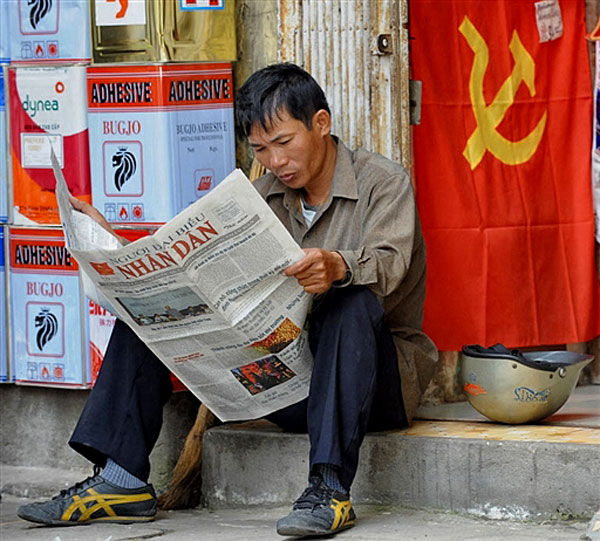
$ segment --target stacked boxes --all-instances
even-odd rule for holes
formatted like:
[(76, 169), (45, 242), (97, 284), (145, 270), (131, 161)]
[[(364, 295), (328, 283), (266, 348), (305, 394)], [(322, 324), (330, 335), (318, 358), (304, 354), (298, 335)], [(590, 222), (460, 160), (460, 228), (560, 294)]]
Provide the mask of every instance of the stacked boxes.
[(8, 220), (8, 184), (9, 174), (7, 156), (7, 135), (8, 131), (6, 108), (6, 94), (5, 90), (6, 70), (10, 58), (9, 54), (8, 13), (8, 2), (0, 0), (0, 383), (11, 382), (11, 373), (9, 359), (9, 335), (7, 303), (7, 275), (5, 261), (5, 245), (7, 241), (7, 228), (5, 224)]
[(85, 65), (91, 60), (89, 0), (14, 0), (6, 3), (9, 28), (8, 42), (11, 62), (8, 75), (10, 111), (14, 222), (18, 224), (59, 224), (56, 201), (54, 195), (54, 179), (50, 163), (50, 147), (57, 154), (67, 182), (75, 195), (90, 202), (89, 161), (87, 142), (87, 114), (85, 96)]
[(55, 151), (72, 194), (91, 202), (86, 98), (86, 65), (91, 60), (88, 0), (16, 0), (6, 3), (10, 65), (7, 71), (7, 104), (9, 123), (10, 198), (8, 203), (10, 220), (7, 266), (9, 273), (10, 346), (14, 379), (17, 383), (82, 388), (90, 387), (91, 379), (87, 301), (82, 294), (77, 265), (65, 249), (54, 192), (55, 182), (50, 160), (50, 148)]
[[(49, 154), (54, 150), (72, 195), (93, 204), (113, 222), (125, 228), (118, 232), (132, 240), (165, 222), (216, 185), (235, 167), (232, 70), (230, 62), (236, 58), (234, 0), (0, 0), (0, 92), (0, 131), (0, 233), (6, 245), (0, 260), (1, 277), (9, 286), (0, 288), (0, 382), (13, 380), (20, 384), (88, 389), (94, 383), (116, 318), (84, 295), (77, 264), (65, 248), (54, 191), (55, 181)], [(88, 66), (92, 56), (96, 65)]]
[(89, 182), (89, 151), (87, 143), (87, 110), (85, 96), (85, 65), (91, 60), (89, 1), (85, 0), (14, 0), (4, 3), (8, 25), (8, 43), (11, 66), (8, 71), (8, 99), (11, 130), (10, 143), (12, 167), (12, 199), (9, 205), (14, 212), (13, 223), (25, 225), (59, 225), (56, 201), (54, 195), (54, 178), (50, 164), (50, 147), (57, 154), (67, 182), (75, 195), (89, 202), (92, 198)]
[(8, 70), (8, 105), (10, 121), (10, 136), (12, 195), (9, 204), (11, 212), (9, 271), (12, 363), (16, 383), (86, 388), (91, 384), (87, 303), (82, 294), (77, 265), (65, 249), (54, 191), (55, 182), (50, 161), (50, 147), (56, 153), (70, 188), (75, 195), (90, 202), (89, 154), (85, 92), (86, 80), (85, 64), (91, 59), (88, 0), (16, 0), (8, 3), (9, 39), (11, 65)]
[(6, 69), (10, 60), (9, 50), (8, 17), (8, 2), (0, 2), (0, 222), (4, 223), (8, 221), (8, 181), (9, 175), (7, 159), (7, 133), (6, 96), (5, 86), (6, 78)]

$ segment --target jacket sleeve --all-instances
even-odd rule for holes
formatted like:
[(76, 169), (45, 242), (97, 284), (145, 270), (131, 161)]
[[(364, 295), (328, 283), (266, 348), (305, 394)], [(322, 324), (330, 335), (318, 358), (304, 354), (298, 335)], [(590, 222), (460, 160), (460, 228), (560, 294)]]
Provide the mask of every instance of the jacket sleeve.
[(364, 225), (358, 249), (354, 250), (337, 250), (346, 262), (351, 272), (351, 278), (342, 285), (366, 285), (377, 295), (384, 297), (396, 290), (406, 275), (411, 262), (415, 229), (416, 211), (412, 186), (406, 173), (398, 173), (386, 177), (372, 186), (367, 193), (360, 194), (358, 206), (361, 221)]

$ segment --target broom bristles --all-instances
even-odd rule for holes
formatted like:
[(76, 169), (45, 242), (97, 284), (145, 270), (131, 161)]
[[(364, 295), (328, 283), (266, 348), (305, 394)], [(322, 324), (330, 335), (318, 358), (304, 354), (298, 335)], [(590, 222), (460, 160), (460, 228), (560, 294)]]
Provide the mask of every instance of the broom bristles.
[(158, 506), (162, 509), (180, 509), (196, 507), (200, 502), (201, 495), (200, 486), (203, 442), (204, 432), (215, 424), (215, 417), (203, 403), (199, 408), (195, 423), (186, 438), (184, 445), (174, 469), (168, 488), (158, 499)]

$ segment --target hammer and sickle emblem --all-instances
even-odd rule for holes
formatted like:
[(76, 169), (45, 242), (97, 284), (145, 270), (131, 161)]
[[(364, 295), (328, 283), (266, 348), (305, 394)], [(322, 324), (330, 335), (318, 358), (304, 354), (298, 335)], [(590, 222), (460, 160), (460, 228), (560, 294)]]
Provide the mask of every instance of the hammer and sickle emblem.
[(531, 96), (535, 96), (535, 64), (531, 56), (522, 43), (516, 30), (513, 32), (509, 48), (515, 64), (511, 73), (505, 80), (491, 103), (486, 105), (483, 93), (483, 83), (489, 60), (489, 50), (487, 44), (466, 15), (459, 28), (475, 55), (469, 81), (470, 98), (477, 126), (469, 138), (462, 154), (469, 163), (472, 171), (479, 164), (487, 150), (500, 161), (509, 165), (518, 165), (529, 160), (537, 149), (545, 129), (547, 114), (546, 110), (534, 129), (525, 137), (517, 141), (512, 141), (502, 136), (496, 129), (513, 102), (521, 81), (526, 85)]

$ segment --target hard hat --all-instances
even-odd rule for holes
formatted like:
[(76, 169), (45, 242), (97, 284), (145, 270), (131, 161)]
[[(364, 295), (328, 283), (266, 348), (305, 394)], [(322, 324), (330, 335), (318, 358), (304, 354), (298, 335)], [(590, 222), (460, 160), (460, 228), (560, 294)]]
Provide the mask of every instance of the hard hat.
[(549, 416), (555, 412), (566, 402), (577, 383), (581, 370), (592, 361), (593, 356), (567, 351), (551, 351), (523, 352), (515, 349), (509, 350), (500, 343), (488, 348), (477, 345), (467, 345), (462, 348), (460, 364), (460, 382), (470, 404), (479, 412), (492, 420), (505, 423), (516, 424), (534, 422)]

